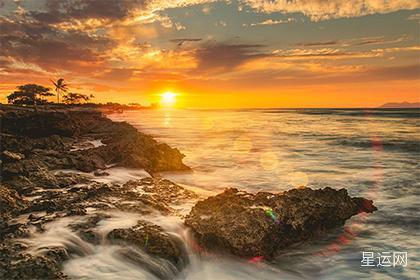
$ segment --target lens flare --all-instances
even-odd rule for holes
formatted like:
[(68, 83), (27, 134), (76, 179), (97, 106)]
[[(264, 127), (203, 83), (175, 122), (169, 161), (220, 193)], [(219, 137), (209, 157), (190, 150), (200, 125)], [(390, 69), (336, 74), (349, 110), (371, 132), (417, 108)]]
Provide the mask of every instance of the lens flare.
[(268, 171), (273, 170), (278, 166), (278, 160), (276, 154), (272, 152), (266, 152), (262, 154), (260, 158), (260, 163), (263, 169), (268, 170)]
[(308, 185), (309, 179), (307, 174), (303, 172), (295, 172), (290, 174), (290, 184), (295, 188), (304, 188)]
[(172, 92), (170, 92), (169, 91), (161, 94), (161, 97), (160, 104), (165, 107), (172, 107), (175, 105), (176, 101), (177, 94)]

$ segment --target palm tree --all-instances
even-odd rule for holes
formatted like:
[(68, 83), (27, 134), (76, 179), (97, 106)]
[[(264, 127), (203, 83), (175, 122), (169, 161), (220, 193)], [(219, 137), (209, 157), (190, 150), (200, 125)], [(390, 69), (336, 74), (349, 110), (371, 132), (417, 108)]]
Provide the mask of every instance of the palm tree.
[(84, 100), (84, 102), (88, 102), (91, 98), (95, 98), (94, 97), (91, 93), (91, 95), (87, 95), (78, 93), (74, 93), (70, 92), (71, 93), (66, 93), (63, 97), (64, 103), (69, 104), (81, 104)]
[(62, 78), (59, 78), (56, 83), (52, 79), (51, 81), (55, 87), (55, 90), (57, 94), (57, 103), (59, 103), (59, 99), (60, 93), (65, 92), (67, 92), (68, 88), (67, 89), (67, 84), (64, 83), (64, 79)]
[(27, 84), (16, 87), (18, 90), (14, 92), (7, 96), (8, 101), (10, 104), (33, 105), (36, 112), (37, 110), (37, 104), (45, 104), (48, 102), (43, 97), (53, 96), (54, 94), (51, 93), (49, 88), (44, 87), (40, 85), (34, 84)]

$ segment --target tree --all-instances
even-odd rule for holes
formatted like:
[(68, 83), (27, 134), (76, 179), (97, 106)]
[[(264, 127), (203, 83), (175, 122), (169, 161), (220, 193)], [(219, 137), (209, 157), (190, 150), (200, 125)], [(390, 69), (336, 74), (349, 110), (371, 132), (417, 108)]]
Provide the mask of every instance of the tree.
[(77, 93), (67, 93), (67, 94), (63, 96), (64, 100), (65, 103), (68, 104), (80, 104), (80, 103), (89, 101), (92, 97), (93, 98), (95, 97), (92, 95), (88, 95)]
[(17, 87), (18, 90), (10, 94), (7, 98), (9, 103), (14, 104), (19, 104), (34, 105), (36, 109), (36, 104), (44, 104), (48, 102), (43, 97), (51, 96), (55, 95), (50, 92), (50, 89), (36, 84), (26, 84)]
[(57, 96), (57, 103), (59, 103), (59, 99), (60, 93), (66, 93), (68, 91), (67, 84), (64, 83), (64, 79), (62, 78), (61, 78), (56, 81), (58, 82), (54, 82), (52, 79), (51, 81), (55, 87), (55, 89)]

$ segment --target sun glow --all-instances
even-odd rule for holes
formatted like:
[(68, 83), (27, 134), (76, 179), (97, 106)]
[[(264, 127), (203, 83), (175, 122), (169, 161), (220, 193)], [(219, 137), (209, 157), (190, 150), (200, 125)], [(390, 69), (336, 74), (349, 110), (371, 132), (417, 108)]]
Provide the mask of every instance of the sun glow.
[(173, 107), (175, 104), (177, 100), (176, 101), (177, 94), (172, 92), (170, 92), (168, 91), (161, 94), (161, 97), (160, 104), (165, 107)]

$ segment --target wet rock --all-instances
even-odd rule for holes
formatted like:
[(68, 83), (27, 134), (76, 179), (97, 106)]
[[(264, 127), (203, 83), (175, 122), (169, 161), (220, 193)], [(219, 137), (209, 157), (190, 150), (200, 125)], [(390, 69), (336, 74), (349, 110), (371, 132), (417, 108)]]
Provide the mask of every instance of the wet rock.
[(86, 215), (87, 212), (85, 208), (80, 207), (76, 207), (78, 208), (71, 209), (66, 212), (66, 216), (81, 216)]
[(28, 207), (28, 202), (24, 199), (15, 191), (4, 186), (0, 185), (0, 220), (7, 220), (11, 218), (12, 216), (16, 215)]
[(95, 170), (94, 173), (95, 176), (109, 176), (110, 174), (104, 170)]
[(10, 187), (10, 188), (15, 190), (21, 195), (30, 194), (33, 190), (34, 192), (35, 187), (34, 183), (28, 178), (25, 176), (21, 175), (18, 175), (14, 176), (10, 179), (4, 182)]
[(29, 279), (39, 280), (48, 279), (66, 279), (65, 275), (61, 271), (59, 262), (44, 256), (32, 256), (24, 252), (24, 248), (20, 244), (0, 243), (0, 279), (16, 280)]
[[(0, 135), (2, 142), (0, 146), (1, 162), (0, 161), (2, 183), (8, 187), (0, 186), (0, 256), (0, 279), (64, 279), (64, 275), (60, 272), (62, 262), (68, 258), (68, 253), (65, 248), (42, 248), (42, 252), (33, 257), (22, 248), (16, 249), (11, 240), (18, 238), (27, 238), (34, 229), (40, 232), (44, 231), (47, 223), (66, 216), (80, 216), (81, 221), (89, 213), (86, 209), (107, 210), (114, 209), (131, 211), (143, 214), (158, 210), (163, 213), (173, 212), (172, 204), (178, 204), (191, 198), (194, 194), (170, 182), (156, 178), (124, 186), (116, 184), (105, 184), (92, 181), (91, 174), (85, 175), (59, 171), (65, 169), (93, 172), (95, 176), (107, 176), (106, 168), (111, 165), (126, 167), (143, 168), (152, 174), (159, 171), (170, 170), (189, 170), (182, 162), (183, 156), (178, 150), (157, 142), (151, 137), (138, 131), (127, 123), (117, 123), (106, 118), (100, 112), (83, 110), (53, 109), (44, 110), (40, 105), (37, 112), (27, 108), (0, 105), (0, 121), (2, 125)], [(176, 239), (163, 232), (162, 228), (147, 224), (129, 229), (119, 229), (112, 232), (109, 237), (112, 243), (125, 242), (139, 247), (141, 236), (150, 236), (150, 244), (146, 251), (169, 265), (169, 271), (178, 271), (186, 261), (181, 246)], [(102, 218), (97, 216), (93, 219), (88, 219), (85, 225), (77, 225), (73, 228), (84, 240), (97, 244), (103, 241), (103, 236), (94, 228)], [(160, 265), (148, 263), (154, 274), (162, 279), (173, 279), (175, 274), (160, 271)], [(90, 143), (96, 139), (102, 139), (101, 145), (73, 148), (76, 143)], [(127, 259), (138, 261), (141, 257), (128, 254)], [(18, 219), (12, 218), (22, 214)]]
[(11, 262), (0, 262), (0, 279), (6, 279), (11, 280), (15, 279), (19, 280), (24, 279), (32, 279), (36, 280), (51, 279), (67, 279), (54, 262), (42, 256), (36, 257), (29, 255), (25, 255), (24, 257), (15, 261)]
[(148, 254), (168, 260), (180, 270), (185, 267), (188, 259), (181, 241), (175, 237), (165, 233), (161, 227), (144, 221), (139, 221), (137, 225), (131, 228), (117, 229), (112, 230), (107, 236), (107, 239), (112, 243), (127, 243), (135, 246)]
[(112, 217), (107, 214), (103, 213), (97, 213), (90, 216), (88, 216), (84, 219), (76, 223), (70, 225), (70, 227), (73, 231), (77, 232), (80, 237), (84, 240), (90, 243), (95, 244), (99, 244), (102, 240), (102, 238), (95, 229), (100, 221)]
[(93, 152), (88, 153), (87, 151), (78, 151), (73, 153), (70, 157), (69, 155), (69, 160), (72, 164), (72, 168), (85, 172), (91, 172), (98, 169), (105, 169), (107, 164), (107, 162), (103, 159), (103, 155), (102, 155), (98, 153), (91, 153)]
[(13, 161), (18, 161), (23, 159), (26, 157), (22, 154), (13, 152), (6, 150), (2, 152), (2, 159), (4, 162)]
[(64, 202), (57, 199), (36, 199), (38, 200), (34, 200), (30, 207), (26, 210), (29, 212), (37, 212), (44, 211), (47, 213), (52, 213), (66, 210), (66, 205)]
[(138, 180), (131, 180), (124, 184), (123, 188), (131, 191), (144, 194), (152, 199), (168, 205), (171, 204), (175, 204), (175, 205), (183, 203), (187, 201), (197, 199), (198, 197), (195, 193), (180, 186), (166, 179), (160, 178), (143, 178)]
[(70, 258), (68, 253), (66, 249), (62, 247), (51, 247), (53, 248), (48, 248), (44, 249), (43, 255), (48, 259), (54, 262), (56, 266), (60, 266), (62, 263)]
[(13, 181), (14, 177), (23, 176), (28, 177), (32, 183), (44, 186), (55, 186), (56, 182), (54, 175), (50, 172), (47, 165), (43, 162), (37, 159), (24, 159), (19, 161), (3, 164), (3, 175), (6, 181)]
[(65, 187), (67, 188), (73, 186), (77, 184), (86, 184), (90, 182), (90, 178), (82, 174), (72, 173), (66, 173), (60, 172), (55, 174), (55, 177), (57, 181), (57, 185), (60, 187)]
[(97, 226), (98, 223), (102, 220), (106, 219), (111, 218), (111, 216), (107, 214), (103, 213), (96, 213), (92, 215), (87, 217), (83, 220), (76, 223), (70, 225), (71, 229), (75, 231), (91, 229)]
[(1, 239), (14, 238), (25, 238), (29, 237), (29, 230), (26, 224), (20, 223), (13, 223), (6, 221), (2, 222), (4, 223), (0, 223), (0, 237)]
[[(176, 149), (172, 148), (165, 144), (159, 143), (149, 136), (137, 131), (134, 127), (126, 123), (118, 123), (105, 118), (100, 112), (92, 110), (50, 110), (34, 112), (30, 110), (18, 110), (6, 106), (0, 118), (3, 123), (2, 136), (5, 135), (4, 147), (13, 149), (30, 157), (35, 155), (51, 169), (72, 168), (87, 172), (91, 172), (97, 169), (103, 169), (109, 164), (116, 164), (121, 166), (143, 168), (151, 172), (171, 170), (189, 170), (187, 166), (182, 163), (183, 155)], [(76, 150), (72, 148), (74, 143), (88, 143), (89, 139), (103, 139), (104, 145), (83, 150)], [(18, 173), (17, 166), (14, 166)]]
[(281, 194), (274, 194), (266, 192), (260, 192), (256, 194), (241, 192), (236, 189), (227, 189), (222, 193), (199, 202), (194, 206), (185, 220), (186, 225), (190, 227), (199, 243), (209, 250), (223, 251), (243, 257), (262, 256), (269, 258), (274, 256), (277, 251), (298, 242), (310, 239), (324, 233), (330, 229), (343, 225), (347, 219), (361, 212), (372, 212), (376, 210), (371, 201), (361, 198), (351, 198), (345, 189), (337, 190), (329, 188), (314, 190), (306, 188), (303, 189), (294, 189)]

